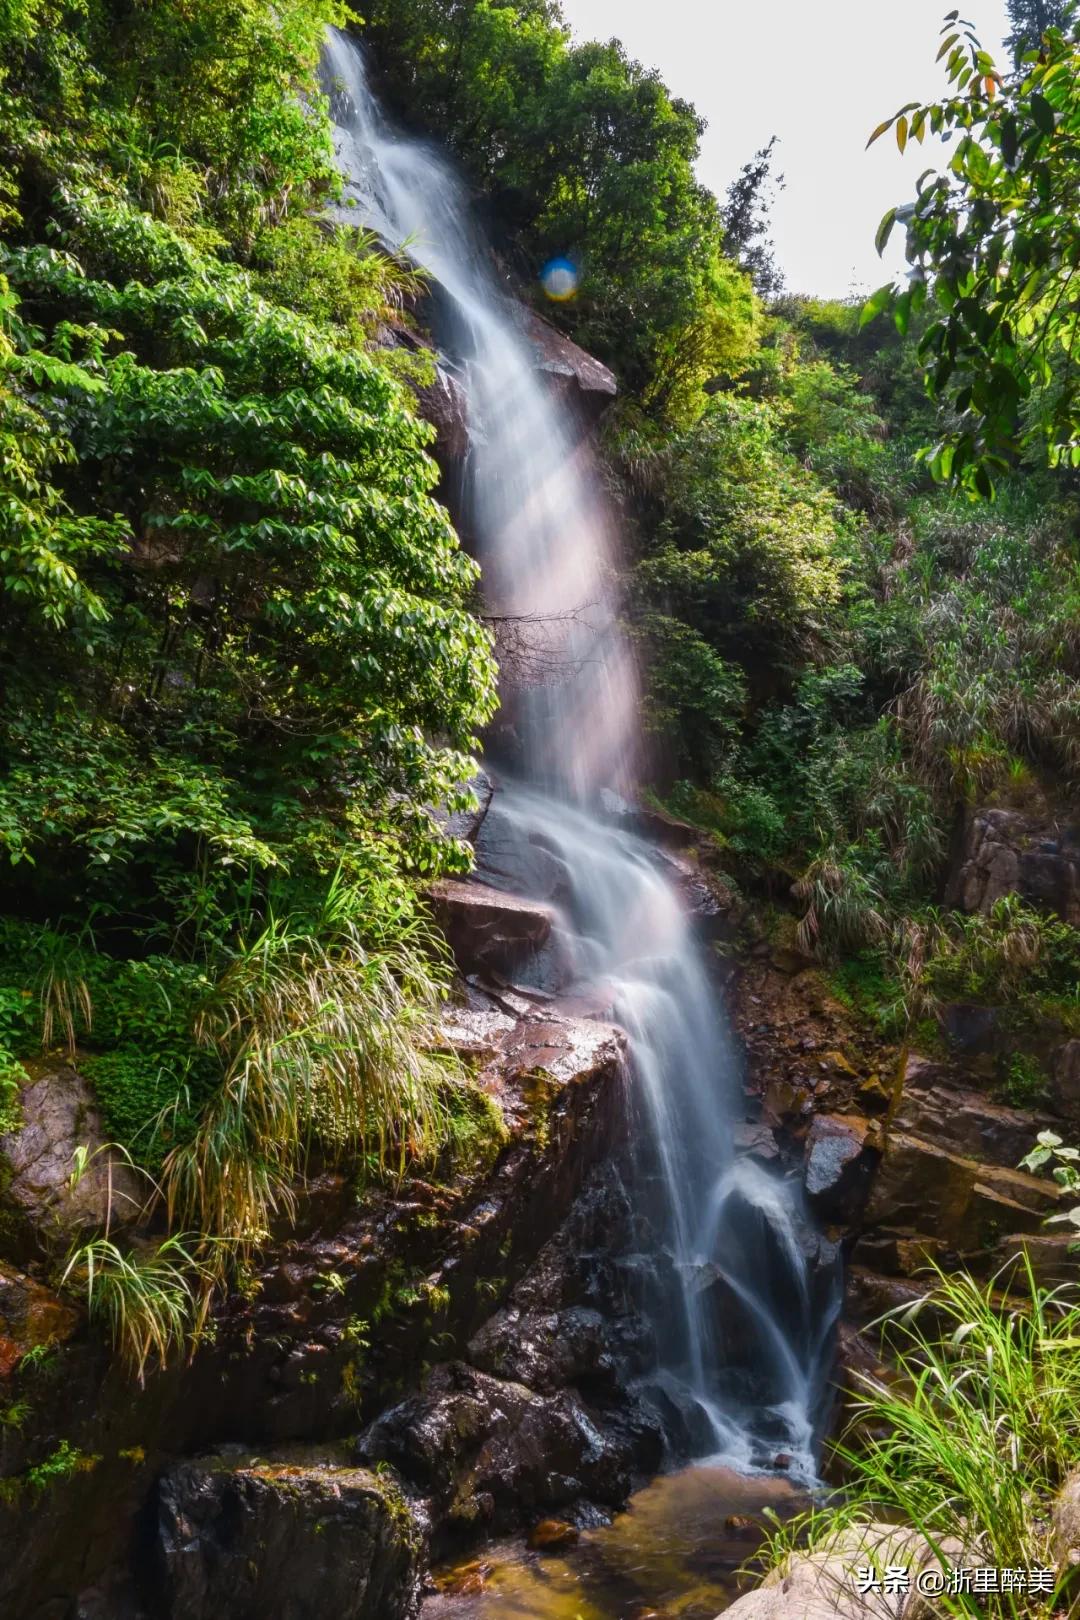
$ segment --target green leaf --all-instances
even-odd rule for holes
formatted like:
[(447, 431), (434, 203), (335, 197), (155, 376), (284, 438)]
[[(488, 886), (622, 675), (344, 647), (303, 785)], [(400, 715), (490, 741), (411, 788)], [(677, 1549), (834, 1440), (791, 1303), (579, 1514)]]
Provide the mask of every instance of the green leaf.
[(860, 314), (860, 328), (866, 326), (887, 307), (893, 295), (894, 289), (894, 283), (890, 282), (878, 288), (865, 303)]
[(880, 223), (875, 238), (875, 244), (878, 255), (881, 256), (888, 241), (897, 217), (897, 211), (895, 207), (887, 212)]
[(1032, 117), (1037, 128), (1045, 135), (1053, 134), (1056, 124), (1054, 110), (1045, 97), (1040, 92), (1033, 92), (1030, 99), (1030, 105)]

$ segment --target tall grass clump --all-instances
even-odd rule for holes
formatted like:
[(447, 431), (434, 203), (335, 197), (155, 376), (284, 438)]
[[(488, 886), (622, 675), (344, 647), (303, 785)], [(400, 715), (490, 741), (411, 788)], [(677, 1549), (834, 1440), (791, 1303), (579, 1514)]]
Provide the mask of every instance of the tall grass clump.
[(402, 1173), (410, 1160), (431, 1158), (446, 1133), (446, 1082), (458, 1076), (456, 1061), (438, 1049), (438, 1013), (446, 992), (446, 971), (432, 936), (419, 921), (403, 921), (393, 944), (366, 944), (351, 891), (334, 887), (322, 916), (314, 922), (270, 917), (253, 937), (237, 946), (196, 1010), (193, 1032), (196, 1045), (210, 1050), (221, 1065), (222, 1079), (189, 1138), (173, 1147), (162, 1162), (161, 1185), (171, 1229), (195, 1228), (227, 1243), (222, 1255), (263, 1241), (276, 1214), (294, 1214), (297, 1183), (313, 1150), (330, 1159), (359, 1155)]
[[(1050, 1523), (1055, 1495), (1070, 1472), (1080, 1466), (1080, 1301), (1075, 1290), (1039, 1288), (1025, 1256), (1011, 1279), (1027, 1297), (1003, 1302), (1000, 1277), (983, 1284), (964, 1274), (937, 1274), (935, 1285), (922, 1301), (876, 1324), (887, 1336), (892, 1372), (887, 1380), (862, 1376), (847, 1432), (834, 1449), (848, 1485), (831, 1501), (776, 1529), (769, 1556), (780, 1563), (797, 1548), (825, 1549), (839, 1534), (886, 1520), (921, 1531), (943, 1562), (1017, 1569), (1055, 1566)], [(1020, 1592), (945, 1595), (935, 1600), (943, 1614), (1021, 1617), (1055, 1613), (1055, 1600), (1045, 1594)], [(965, 1550), (961, 1558), (949, 1553), (956, 1545)]]
[(90, 1319), (103, 1325), (116, 1351), (143, 1384), (151, 1360), (163, 1364), (173, 1353), (181, 1351), (198, 1333), (208, 1312), (215, 1272), (206, 1256), (206, 1239), (196, 1234), (176, 1234), (153, 1246), (122, 1248), (107, 1236), (98, 1237), (76, 1248), (68, 1258), (61, 1284), (77, 1288), (84, 1295)]

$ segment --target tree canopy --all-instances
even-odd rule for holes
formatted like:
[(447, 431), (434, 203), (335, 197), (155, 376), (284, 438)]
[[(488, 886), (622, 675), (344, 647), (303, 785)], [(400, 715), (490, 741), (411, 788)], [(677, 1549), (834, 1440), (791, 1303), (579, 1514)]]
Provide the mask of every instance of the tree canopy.
[(619, 42), (572, 44), (557, 5), (527, 0), (497, 6), (490, 0), (376, 0), (364, 9), (363, 37), (374, 54), (381, 89), (397, 115), (407, 122), (422, 108), (425, 126), (449, 145), (467, 174), (487, 191), (489, 216), (518, 273), (532, 280), (551, 256), (568, 256), (582, 272), (577, 300), (551, 311), (585, 345), (615, 365), (625, 390), (655, 416), (685, 417), (703, 406), (702, 384), (741, 369), (752, 349), (758, 322), (751, 287), (728, 254), (719, 205), (693, 175), (703, 123), (689, 103), (670, 94), (657, 73), (630, 59)]

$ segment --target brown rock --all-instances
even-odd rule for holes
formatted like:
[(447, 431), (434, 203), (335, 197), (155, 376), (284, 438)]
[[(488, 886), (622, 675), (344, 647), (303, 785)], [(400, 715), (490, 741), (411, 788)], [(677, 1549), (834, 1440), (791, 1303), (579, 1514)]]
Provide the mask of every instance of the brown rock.
[(550, 323), (525, 305), (518, 305), (520, 325), (532, 352), (534, 368), (549, 377), (553, 386), (578, 405), (587, 422), (595, 422), (617, 394), (617, 384), (613, 373), (601, 362), (582, 349)]
[(893, 1129), (864, 1215), (867, 1230), (879, 1225), (932, 1233), (949, 1247), (961, 1251), (977, 1251), (989, 1247), (1003, 1233), (1039, 1230), (1046, 1216), (1054, 1211), (1059, 1193), (1054, 1185), (1019, 1171), (981, 1164), (905, 1132)]
[(813, 1100), (808, 1086), (800, 1081), (783, 1076), (776, 1076), (769, 1079), (762, 1098), (763, 1111), (769, 1120), (777, 1124), (792, 1123), (810, 1114), (813, 1109)]
[(1018, 893), (1026, 902), (1041, 909), (1058, 913), (1065, 921), (1080, 924), (1080, 830), (1077, 826), (1038, 819), (1010, 809), (982, 809), (974, 811), (968, 819), (960, 860), (947, 889), (946, 902), (967, 911), (988, 913), (996, 900), (1010, 893)]
[[(1075, 1232), (1056, 1229), (1052, 1231), (1011, 1234), (999, 1240), (993, 1251), (992, 1271), (1003, 1272), (1003, 1284), (1015, 1291), (1026, 1290), (1028, 1264), (1037, 1284), (1045, 1287), (1074, 1286), (1078, 1275)], [(1027, 1264), (1011, 1264), (1024, 1258)]]
[[(66, 1244), (74, 1233), (110, 1226), (115, 1229), (132, 1223), (144, 1204), (147, 1190), (127, 1163), (105, 1146), (104, 1128), (89, 1085), (76, 1070), (67, 1064), (35, 1074), (20, 1092), (23, 1122), (20, 1128), (0, 1138), (0, 1164), (7, 1163), (3, 1200), (13, 1213), (21, 1238), (20, 1252), (49, 1251)], [(88, 1150), (87, 1167), (76, 1185), (71, 1182), (78, 1148)]]
[[(940, 1082), (928, 1087), (907, 1080), (893, 1121), (899, 1129), (926, 1138), (961, 1155), (1011, 1169), (1030, 1151), (1039, 1132), (1053, 1127), (1054, 1119), (1048, 1115), (1009, 1107), (993, 1102), (982, 1092)], [(908, 1075), (913, 1070), (909, 1060)]]
[(580, 1531), (573, 1525), (561, 1520), (549, 1518), (542, 1520), (532, 1528), (527, 1539), (528, 1546), (535, 1550), (550, 1550), (575, 1544), (580, 1538)]
[(556, 912), (543, 902), (512, 895), (480, 884), (443, 880), (433, 887), (431, 894), (435, 915), (446, 936), (459, 968), (466, 974), (485, 968), (511, 975), (548, 942)]
[(1051, 1098), (1060, 1113), (1074, 1125), (1080, 1126), (1080, 1039), (1072, 1039), (1060, 1047), (1055, 1054), (1051, 1083)]
[(11, 1267), (0, 1262), (0, 1378), (8, 1377), (29, 1350), (52, 1344), (62, 1344), (72, 1337), (79, 1324), (79, 1313), (48, 1289)]

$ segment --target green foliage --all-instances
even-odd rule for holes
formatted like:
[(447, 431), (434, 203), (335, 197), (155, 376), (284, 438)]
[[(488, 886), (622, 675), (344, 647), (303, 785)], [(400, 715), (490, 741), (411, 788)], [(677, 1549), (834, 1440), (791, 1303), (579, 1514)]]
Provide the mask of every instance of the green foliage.
[(1005, 42), (1018, 66), (1027, 52), (1039, 49), (1044, 36), (1049, 28), (1064, 30), (1070, 8), (1069, 0), (1006, 0), (1006, 8), (1011, 30)]
[[(1052, 1131), (1039, 1132), (1036, 1146), (1021, 1162), (1021, 1167), (1034, 1173), (1049, 1166), (1053, 1177), (1066, 1197), (1080, 1197), (1080, 1149), (1064, 1144), (1062, 1138)], [(1080, 1228), (1080, 1201), (1067, 1210), (1048, 1217), (1047, 1224), (1067, 1223), (1074, 1228)], [(1070, 1245), (1074, 1250), (1078, 1245)]]
[(462, 1080), (457, 1080), (447, 1085), (444, 1093), (447, 1125), (447, 1150), (453, 1170), (474, 1175), (491, 1167), (509, 1138), (509, 1132), (501, 1109), (496, 1100), (478, 1086)]
[(417, 924), (377, 950), (368, 947), (358, 921), (363, 897), (335, 889), (316, 928), (309, 930), (295, 919), (271, 920), (251, 941), (240, 944), (197, 1008), (193, 1033), (198, 1046), (213, 1053), (223, 1072), (222, 1083), (203, 1111), (193, 1136), (170, 1149), (160, 1175), (170, 1219), (245, 1245), (262, 1240), (277, 1209), (293, 1212), (295, 1179), (315, 1140), (329, 1153), (375, 1153), (380, 1166), (394, 1161), (402, 1171), (410, 1156), (430, 1157), (443, 1133), (441, 1079), (452, 1070), (451, 1061), (432, 1052), (443, 981), (425, 953), (435, 942)]
[[(771, 1560), (782, 1564), (795, 1547), (824, 1548), (840, 1529), (886, 1521), (914, 1527), (936, 1548), (951, 1536), (964, 1547), (978, 1549), (977, 1562), (1001, 1568), (1057, 1567), (1051, 1540), (1051, 1509), (1055, 1492), (1080, 1462), (1080, 1438), (1073, 1417), (1080, 1394), (1080, 1310), (1071, 1293), (1040, 1289), (1025, 1262), (1017, 1275), (1031, 1298), (1020, 1306), (1001, 1306), (994, 1282), (981, 1285), (963, 1274), (941, 1275), (919, 1306), (883, 1320), (896, 1377), (862, 1380), (848, 1436), (836, 1447), (847, 1480), (844, 1496), (778, 1528), (771, 1545)], [(1044, 1614), (1055, 1607), (1054, 1596), (1018, 1594), (943, 1597), (943, 1614), (977, 1613), (1012, 1620)]]
[(0, 1127), (15, 1121), (22, 1059), (61, 1045), (93, 1081), (109, 1136), (156, 1178), (148, 1200), (165, 1236), (148, 1247), (96, 1236), (71, 1257), (66, 1276), (140, 1376), (200, 1331), (210, 1290), (291, 1203), (310, 1157), (370, 1156), (397, 1173), (444, 1143), (456, 1067), (433, 1049), (446, 968), (415, 898), (416, 878), (464, 868), (468, 851), (441, 835), (434, 808), (468, 803), (469, 751), (495, 703), (491, 640), (469, 610), (478, 576), (432, 492), (439, 475), (401, 373), (424, 380), (425, 361), (393, 362), (379, 345), (380, 326), (421, 289), (415, 275), (387, 259), (364, 232), (331, 232), (312, 214), (336, 188), (326, 102), (315, 77), (325, 26), (348, 21), (336, 0), (170, 0), (120, 16), (98, 0), (65, 9), (46, 0), (0, 7), (0, 857), (7, 871), (0, 929)]
[(953, 1001), (1011, 1008), (1017, 1023), (1040, 1027), (1051, 1014), (1069, 1025), (1080, 1020), (1080, 931), (1059, 919), (1031, 909), (1016, 895), (1006, 895), (997, 900), (988, 914), (928, 913), (922, 924), (917, 954), (920, 966), (921, 1004), (923, 1011)]
[(880, 246), (898, 221), (904, 223), (913, 275), (905, 291), (883, 286), (866, 305), (868, 318), (890, 303), (900, 328), (932, 298), (937, 307), (919, 342), (929, 391), (955, 413), (927, 455), (935, 477), (960, 480), (974, 494), (991, 497), (995, 473), (1007, 470), (1019, 447), (1048, 455), (1051, 464), (1080, 465), (1080, 390), (1074, 356), (1078, 318), (1071, 289), (1080, 265), (1080, 233), (1074, 205), (1078, 174), (1076, 148), (1080, 127), (1080, 44), (1075, 7), (1068, 7), (1006, 80), (955, 10), (947, 17), (938, 58), (944, 57), (951, 94), (930, 105), (910, 104), (874, 132), (873, 140), (892, 128), (899, 146), (944, 132), (955, 137), (947, 170), (922, 175), (916, 201), (887, 215), (878, 234)]
[(1010, 1056), (1004, 1087), (1004, 1094), (1011, 1105), (1022, 1108), (1036, 1106), (1045, 1099), (1048, 1077), (1045, 1069), (1038, 1059), (1027, 1053), (1015, 1052)]

